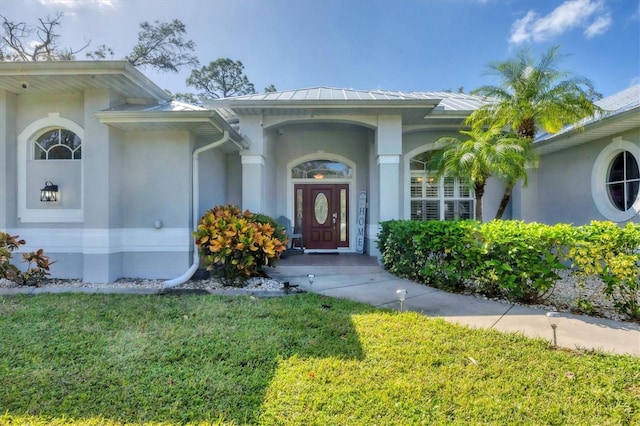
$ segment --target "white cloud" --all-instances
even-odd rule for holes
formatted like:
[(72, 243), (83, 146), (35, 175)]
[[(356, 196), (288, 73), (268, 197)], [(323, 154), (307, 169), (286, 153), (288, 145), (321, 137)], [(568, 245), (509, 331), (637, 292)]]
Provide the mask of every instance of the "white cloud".
[(608, 13), (607, 15), (599, 17), (585, 29), (584, 33), (587, 38), (592, 38), (596, 36), (604, 34), (606, 32), (613, 22), (611, 17)]
[(117, 4), (120, 0), (38, 0), (42, 5), (49, 6), (60, 6), (72, 9), (80, 7), (86, 7), (109, 8), (116, 8)]
[(537, 42), (549, 40), (565, 32), (578, 28), (585, 28), (584, 35), (589, 38), (603, 34), (611, 26), (612, 18), (606, 9), (604, 0), (567, 0), (544, 17), (533, 10), (528, 11), (524, 17), (515, 21), (512, 27), (509, 41), (515, 44), (532, 41)]

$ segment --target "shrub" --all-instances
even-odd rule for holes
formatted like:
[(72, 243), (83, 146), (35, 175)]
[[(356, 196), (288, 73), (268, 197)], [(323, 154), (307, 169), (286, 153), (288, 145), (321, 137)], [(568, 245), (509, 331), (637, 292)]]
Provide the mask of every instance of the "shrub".
[(235, 285), (261, 272), (263, 266), (274, 266), (281, 253), (286, 249), (286, 235), (281, 227), (274, 225), (275, 221), (267, 216), (251, 214), (248, 210), (242, 213), (237, 206), (227, 205), (214, 207), (201, 218), (197, 231), (193, 233), (201, 255), (205, 260), (207, 270), (211, 271), (221, 279), (225, 285)]
[(519, 301), (533, 302), (538, 300), (553, 287), (554, 283), (560, 278), (556, 271), (567, 268), (563, 263), (566, 257), (564, 247), (570, 243), (571, 234), (569, 225), (550, 226), (536, 223), (526, 223), (519, 221), (494, 221), (482, 224), (480, 228), (482, 255), (474, 273), (477, 284), (483, 293), (493, 296), (502, 296)]
[(12, 252), (16, 250), (22, 245), (26, 244), (26, 240), (18, 240), (19, 236), (12, 236), (8, 233), (0, 232), (0, 277), (17, 283), (21, 285), (36, 286), (40, 286), (43, 280), (49, 275), (50, 266), (55, 262), (50, 262), (49, 256), (44, 255), (42, 248), (34, 252), (22, 253), (23, 261), (27, 263), (26, 271), (22, 272), (19, 268), (11, 263), (12, 256)]
[(622, 228), (611, 222), (593, 222), (588, 225), (575, 228), (575, 244), (569, 249), (569, 255), (580, 283), (584, 283), (587, 276), (598, 276), (604, 283), (604, 295), (613, 302), (618, 311), (636, 319), (640, 319), (640, 224), (629, 223)]
[(415, 250), (421, 254), (421, 262), (418, 272), (419, 277), (425, 282), (438, 288), (453, 291), (462, 291), (465, 287), (467, 282), (472, 276), (476, 266), (479, 246), (477, 235), (479, 223), (472, 221), (432, 221), (424, 223), (421, 234), (414, 237)]

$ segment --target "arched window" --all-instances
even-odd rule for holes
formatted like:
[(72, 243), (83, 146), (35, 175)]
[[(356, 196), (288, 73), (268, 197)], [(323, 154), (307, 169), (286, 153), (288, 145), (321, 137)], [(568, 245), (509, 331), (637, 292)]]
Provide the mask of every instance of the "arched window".
[[(21, 222), (82, 222), (84, 218), (83, 183), (83, 171), (82, 148), (84, 136), (84, 130), (78, 123), (63, 117), (58, 113), (49, 113), (48, 116), (35, 121), (25, 127), (18, 135), (17, 157), (18, 185), (18, 216)], [(48, 181), (59, 187), (56, 203), (42, 203), (40, 198), (41, 190)]]
[(621, 211), (625, 212), (630, 209), (637, 199), (640, 185), (640, 173), (637, 160), (630, 151), (622, 151), (615, 156), (610, 165), (606, 184), (607, 192), (609, 199), (614, 206)]
[(469, 219), (473, 218), (474, 211), (473, 204), (473, 192), (468, 180), (444, 176), (440, 179), (436, 179), (437, 164), (435, 164), (435, 151), (428, 151), (417, 155), (410, 160), (410, 194), (411, 202), (410, 207), (412, 220), (438, 220)]
[(314, 179), (318, 180), (325, 179), (350, 179), (352, 176), (352, 169), (343, 163), (331, 160), (319, 159), (321, 160), (316, 160), (306, 161), (295, 166), (291, 170), (292, 175), (290, 176), (294, 179)]
[(48, 131), (38, 137), (34, 143), (34, 160), (78, 160), (82, 158), (82, 142), (80, 137), (71, 131), (61, 128)]

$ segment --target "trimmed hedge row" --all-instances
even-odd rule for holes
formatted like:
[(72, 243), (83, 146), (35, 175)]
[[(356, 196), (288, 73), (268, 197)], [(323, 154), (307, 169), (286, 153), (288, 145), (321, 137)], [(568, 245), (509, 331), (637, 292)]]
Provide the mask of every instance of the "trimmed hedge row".
[(489, 296), (505, 297), (512, 300), (528, 302), (538, 301), (551, 291), (556, 281), (560, 279), (558, 272), (569, 267), (581, 283), (589, 276), (597, 276), (604, 282), (604, 295), (612, 300), (618, 311), (633, 318), (640, 318), (640, 224), (629, 223), (622, 228), (611, 222), (596, 222), (578, 227), (566, 224), (549, 225), (516, 221), (495, 221), (484, 223), (473, 221), (388, 221), (382, 223), (378, 243), (384, 265), (392, 273), (450, 291), (470, 289)]

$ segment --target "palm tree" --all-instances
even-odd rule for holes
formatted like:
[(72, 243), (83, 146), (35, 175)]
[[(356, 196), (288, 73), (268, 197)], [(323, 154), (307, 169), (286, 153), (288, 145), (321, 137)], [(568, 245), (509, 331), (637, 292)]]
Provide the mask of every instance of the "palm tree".
[(437, 140), (436, 144), (444, 148), (439, 155), (439, 164), (438, 177), (445, 175), (469, 179), (473, 187), (476, 200), (475, 215), (477, 220), (482, 221), (482, 201), (487, 181), (492, 176), (502, 180), (508, 185), (522, 178), (527, 182), (526, 165), (537, 162), (537, 157), (528, 141), (512, 132), (506, 133), (501, 126), (494, 125), (486, 129), (476, 127), (469, 130), (463, 130), (459, 132), (467, 137), (461, 139), (454, 137), (444, 137)]
[[(523, 49), (515, 58), (500, 62), (494, 62), (489, 65), (490, 70), (500, 78), (500, 86), (489, 85), (478, 88), (473, 93), (485, 96), (493, 101), (473, 112), (466, 121), (474, 127), (483, 127), (495, 125), (508, 126), (520, 136), (532, 143), (539, 129), (552, 133), (558, 132), (565, 126), (570, 125), (579, 126), (582, 120), (601, 110), (593, 102), (601, 97), (594, 89), (592, 83), (586, 78), (573, 76), (567, 72), (558, 70), (556, 66), (561, 57), (556, 46), (544, 53), (537, 62), (527, 49)], [(495, 218), (501, 218), (504, 211), (511, 197), (511, 192), (516, 182), (512, 185), (508, 185)]]

